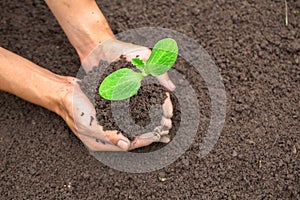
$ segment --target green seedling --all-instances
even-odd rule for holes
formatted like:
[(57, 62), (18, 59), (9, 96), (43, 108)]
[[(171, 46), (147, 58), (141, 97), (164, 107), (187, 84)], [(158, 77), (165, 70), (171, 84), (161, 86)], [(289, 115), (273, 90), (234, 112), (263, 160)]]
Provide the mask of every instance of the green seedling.
[(141, 72), (136, 72), (131, 69), (127, 68), (123, 68), (116, 71), (106, 77), (101, 84), (99, 88), (99, 92), (100, 96), (108, 100), (123, 100), (131, 97), (135, 95), (138, 91), (141, 85), (141, 81), (148, 75), (157, 76), (161, 75), (168, 71), (174, 64), (177, 58), (178, 52), (178, 47), (176, 41), (170, 38), (166, 38), (161, 40), (156, 43), (149, 58), (146, 62), (137, 57), (132, 59), (132, 64)]

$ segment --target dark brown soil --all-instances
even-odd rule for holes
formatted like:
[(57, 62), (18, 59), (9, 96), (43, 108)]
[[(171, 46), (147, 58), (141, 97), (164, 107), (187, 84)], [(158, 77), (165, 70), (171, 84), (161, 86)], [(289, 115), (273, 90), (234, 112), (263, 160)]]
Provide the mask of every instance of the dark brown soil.
[[(201, 159), (197, 157), (199, 142), (206, 131), (209, 121), (210, 102), (204, 82), (199, 76), (198, 96), (201, 118), (198, 135), (190, 149), (175, 162), (159, 171), (142, 174), (132, 174), (120, 172), (103, 165), (88, 153), (85, 148), (69, 129), (61, 118), (44, 109), (26, 102), (10, 94), (0, 92), (0, 199), (300, 199), (300, 103), (300, 92), (299, 88), (300, 74), (300, 16), (295, 13), (300, 10), (300, 2), (296, 0), (288, 1), (289, 9), (289, 25), (285, 26), (284, 1), (236, 0), (223, 0), (201, 1), (192, 0), (178, 1), (157, 0), (151, 1), (131, 1), (104, 0), (98, 2), (115, 33), (138, 27), (158, 26), (172, 29), (183, 33), (198, 41), (208, 52), (220, 68), (227, 94), (227, 114), (226, 123), (217, 144), (207, 157)], [(80, 63), (73, 48), (43, 1), (34, 0), (19, 1), (15, 0), (0, 2), (0, 45), (58, 74), (76, 76)], [(167, 178), (165, 182), (159, 181), (158, 176)]]

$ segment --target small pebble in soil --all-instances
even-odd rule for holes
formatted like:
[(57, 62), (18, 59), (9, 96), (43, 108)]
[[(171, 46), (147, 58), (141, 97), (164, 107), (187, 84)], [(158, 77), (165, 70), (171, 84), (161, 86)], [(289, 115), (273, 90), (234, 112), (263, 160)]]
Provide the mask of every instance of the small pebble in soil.
[(236, 151), (234, 150), (233, 149), (232, 156), (235, 157), (238, 155)]
[(295, 154), (297, 153), (297, 150), (295, 145), (293, 145), (292, 149), (292, 153)]
[(109, 175), (112, 176), (115, 174), (113, 169), (109, 169), (108, 172)]
[(167, 180), (166, 175), (166, 173), (164, 172), (159, 172), (158, 176), (158, 180), (162, 182), (166, 181)]
[(166, 178), (162, 177), (158, 177), (159, 181), (164, 182), (167, 180)]
[(182, 163), (186, 166), (189, 166), (189, 160), (187, 159), (182, 159)]

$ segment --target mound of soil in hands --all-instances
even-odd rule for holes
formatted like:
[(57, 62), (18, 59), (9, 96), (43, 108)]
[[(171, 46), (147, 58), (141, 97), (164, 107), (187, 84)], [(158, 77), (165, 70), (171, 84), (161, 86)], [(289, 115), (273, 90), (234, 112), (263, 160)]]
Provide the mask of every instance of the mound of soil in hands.
[[(136, 67), (129, 62), (121, 55), (119, 60), (109, 64), (102, 61), (89, 72), (86, 75), (84, 72), (79, 75), (80, 80), (79, 84), (82, 90), (94, 105), (96, 110), (96, 117), (99, 124), (102, 125), (104, 130), (118, 130), (125, 136), (131, 140), (136, 136), (153, 131), (155, 127), (159, 126), (163, 115), (161, 106), (166, 98), (166, 94), (167, 90), (156, 82), (157, 83), (147, 82), (147, 77), (142, 81), (142, 85), (137, 94), (132, 97), (128, 100), (114, 101), (116, 105), (112, 105), (112, 101), (102, 98), (99, 94), (98, 90), (101, 83), (108, 75), (117, 70), (123, 68), (129, 68), (137, 71)], [(172, 127), (169, 131), (170, 139), (174, 138), (180, 125), (180, 106), (176, 97), (170, 92), (173, 108)], [(151, 145), (134, 150), (133, 152), (140, 153), (155, 151), (167, 145), (162, 143), (153, 143)], [(184, 62), (184, 60), (179, 56), (175, 64)], [(112, 115), (112, 108), (118, 111), (116, 114)], [(141, 127), (141, 131), (136, 127), (132, 128), (133, 125), (137, 125)], [(118, 126), (121, 124), (126, 129), (125, 130)], [(183, 68), (186, 73), (188, 68)], [(150, 116), (150, 109), (152, 109), (151, 117)], [(151, 107), (157, 105), (156, 109)], [(129, 113), (126, 115), (127, 109)]]
[[(129, 68), (137, 71), (136, 67), (134, 67), (131, 63), (126, 61), (125, 57), (121, 56), (119, 60), (109, 64), (101, 61), (98, 66), (96, 66), (89, 72), (85, 75), (79, 83), (82, 90), (88, 97), (90, 101), (94, 103), (96, 111), (96, 117), (99, 123), (99, 124), (103, 126), (104, 130), (117, 130), (121, 131), (124, 135), (132, 139), (131, 134), (123, 131), (118, 125), (115, 120), (111, 110), (112, 108), (112, 101), (102, 98), (99, 94), (98, 90), (101, 83), (108, 75), (117, 70), (123, 68)], [(120, 110), (118, 111), (125, 110), (129, 105), (129, 113), (132, 119), (126, 117), (118, 116), (122, 118), (122, 124), (130, 124), (130, 122), (133, 118), (135, 124), (144, 127), (150, 123), (150, 119), (149, 112), (152, 105), (162, 105), (166, 97), (166, 90), (161, 86), (157, 84), (144, 85), (144, 87), (142, 82), (142, 86), (139, 90), (137, 94), (130, 98), (130, 101), (125, 100), (116, 102), (120, 105), (116, 109)], [(162, 115), (162, 109), (160, 112), (156, 112), (156, 126), (159, 126)]]
[[(223, 0), (201, 1), (192, 0), (178, 1), (170, 0), (148, 1), (137, 1), (101, 0), (99, 5), (115, 33), (138, 27), (164, 27), (184, 33), (194, 39), (205, 48), (220, 68), (227, 94), (227, 114), (226, 123), (216, 146), (205, 158), (198, 158), (199, 145), (205, 135), (210, 119), (210, 99), (203, 79), (182, 61), (178, 60), (175, 67), (180, 72), (190, 75), (188, 78), (197, 92), (201, 118), (198, 132), (194, 143), (188, 151), (172, 164), (158, 171), (142, 174), (130, 174), (111, 169), (90, 156), (84, 147), (59, 116), (4, 92), (0, 92), (0, 199), (162, 199), (300, 199), (300, 138), (299, 107), (300, 97), (299, 85), (300, 41), (300, 19), (296, 12), (300, 10), (300, 2), (296, 0), (288, 1), (289, 23), (286, 27), (284, 1), (238, 0)], [(80, 63), (77, 55), (44, 1), (34, 0), (22, 1), (0, 1), (0, 36), (1, 46), (25, 57), (55, 73), (62, 75), (76, 76)], [(175, 110), (174, 117), (180, 116), (180, 112)], [(163, 183), (158, 177), (167, 178)], [(175, 130), (177, 124), (173, 123)]]

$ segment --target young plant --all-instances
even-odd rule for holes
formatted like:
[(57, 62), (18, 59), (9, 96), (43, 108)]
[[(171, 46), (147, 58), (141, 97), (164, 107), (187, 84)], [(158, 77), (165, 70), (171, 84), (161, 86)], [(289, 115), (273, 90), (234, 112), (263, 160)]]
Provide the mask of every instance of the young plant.
[(166, 38), (161, 40), (156, 43), (148, 60), (145, 62), (139, 58), (133, 58), (131, 62), (141, 72), (136, 72), (131, 69), (127, 68), (123, 68), (116, 71), (106, 77), (101, 84), (99, 88), (99, 94), (104, 98), (110, 100), (123, 100), (135, 95), (138, 91), (141, 85), (141, 81), (148, 75), (157, 76), (161, 75), (168, 71), (174, 64), (177, 58), (178, 52), (178, 47), (176, 41), (170, 38)]

